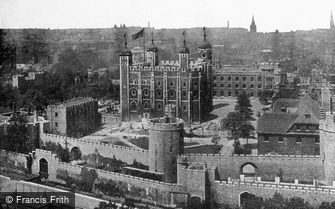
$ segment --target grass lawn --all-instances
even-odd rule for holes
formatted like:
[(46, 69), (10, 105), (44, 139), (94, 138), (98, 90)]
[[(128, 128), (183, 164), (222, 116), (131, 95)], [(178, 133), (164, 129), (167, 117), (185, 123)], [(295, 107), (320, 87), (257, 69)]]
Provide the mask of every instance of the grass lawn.
[(222, 147), (222, 145), (204, 145), (200, 146), (187, 148), (184, 148), (184, 152), (185, 154), (189, 153), (206, 154), (218, 154), (220, 151)]
[(129, 142), (143, 149), (148, 150), (149, 150), (149, 139), (146, 137), (141, 137), (139, 138), (134, 139), (136, 138), (134, 138), (130, 139)]
[(128, 147), (132, 147), (127, 144), (121, 141), (118, 141), (113, 144), (115, 145)]
[(184, 146), (190, 146), (195, 145), (199, 145), (199, 143), (197, 142), (184, 142)]

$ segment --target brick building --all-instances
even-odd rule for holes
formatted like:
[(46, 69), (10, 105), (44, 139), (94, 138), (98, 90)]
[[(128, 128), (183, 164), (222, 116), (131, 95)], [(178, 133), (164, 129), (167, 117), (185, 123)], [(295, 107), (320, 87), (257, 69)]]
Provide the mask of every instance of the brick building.
[(215, 69), (213, 79), (213, 95), (217, 97), (235, 97), (243, 92), (253, 97), (257, 97), (264, 88), (264, 77), (262, 71), (249, 66), (222, 66), (218, 69)]
[(241, 93), (245, 93), (252, 97), (258, 97), (263, 90), (273, 90), (278, 88), (279, 80), (279, 76), (280, 68), (278, 67), (278, 63), (265, 62), (257, 65), (248, 66), (246, 65), (222, 65), (216, 62), (214, 66), (213, 85), (213, 97), (235, 97)]
[(69, 100), (63, 103), (56, 104), (52, 105), (48, 105), (47, 110), (47, 118), (50, 122), (50, 129), (51, 133), (69, 136), (74, 137), (81, 137), (85, 135), (89, 134), (95, 130), (100, 126), (101, 122), (101, 116), (98, 112), (98, 104), (96, 100), (89, 98), (74, 98), (76, 99)]
[(258, 154), (265, 154), (273, 152), (280, 154), (315, 155), (320, 155), (319, 133), (320, 107), (318, 103), (307, 95), (300, 99), (288, 99), (282, 98), (277, 100), (273, 105), (273, 112), (268, 113), (264, 113), (258, 122), (257, 132), (258, 134)]
[(204, 120), (204, 116), (212, 110), (212, 49), (211, 45), (206, 39), (206, 32), (204, 29), (204, 36), (202, 44), (198, 48), (198, 55), (197, 60), (190, 60), (190, 52), (186, 45), (185, 34), (183, 48), (178, 52), (179, 60), (175, 61), (163, 61), (159, 63), (158, 58), (158, 49), (154, 44), (153, 38), (152, 41), (152, 46), (146, 50), (146, 62), (142, 63), (133, 63), (132, 57), (132, 53), (127, 47), (127, 43), (125, 42), (126, 47), (120, 55), (120, 91), (121, 121), (139, 120), (142, 118), (151, 118), (162, 117), (164, 114), (164, 106), (168, 104), (176, 105), (176, 116), (188, 123), (199, 123)]

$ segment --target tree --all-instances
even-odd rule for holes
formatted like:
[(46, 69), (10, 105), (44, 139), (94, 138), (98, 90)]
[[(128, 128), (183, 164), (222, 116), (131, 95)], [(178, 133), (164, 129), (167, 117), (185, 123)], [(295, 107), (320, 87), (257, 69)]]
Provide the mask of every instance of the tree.
[(234, 154), (238, 154), (239, 156), (239, 154), (243, 154), (243, 148), (242, 148), (239, 140), (235, 140), (233, 145), (234, 147)]
[(333, 208), (329, 202), (322, 202), (319, 207), (318, 209), (333, 209)]
[(81, 190), (88, 192), (90, 192), (92, 191), (92, 187), (95, 181), (95, 180), (98, 176), (97, 172), (93, 169), (89, 170), (88, 168), (84, 167), (83, 167), (80, 174), (81, 180), (81, 185), (79, 186)]
[(263, 204), (264, 204), (263, 202), (263, 198), (261, 197), (257, 197), (253, 195), (251, 195), (253, 196), (249, 198), (247, 203), (243, 204), (243, 209), (256, 209), (260, 208), (258, 209), (262, 208)]
[(79, 148), (75, 147), (73, 148), (72, 148), (70, 152), (71, 158), (73, 160), (77, 160), (81, 159), (82, 153)]
[(285, 200), (282, 195), (276, 192), (273, 196), (272, 198), (266, 199), (264, 201), (264, 209), (280, 209), (285, 208)]
[(262, 91), (258, 99), (259, 99), (260, 103), (264, 105), (267, 105), (270, 99), (272, 99), (273, 94), (274, 96), (274, 91), (272, 90), (265, 90), (263, 91)]
[(248, 140), (251, 134), (255, 129), (251, 123), (249, 122), (244, 122), (240, 124), (238, 129), (239, 131), (239, 137), (241, 137), (247, 139), (247, 143), (248, 145)]
[(212, 138), (211, 142), (215, 144), (216, 145), (219, 143), (220, 139), (219, 135), (216, 133), (212, 136)]
[(4, 138), (5, 142), (3, 144), (5, 150), (10, 151), (25, 153), (31, 150), (29, 148), (27, 145), (28, 131), (27, 122), (27, 117), (18, 113), (14, 113), (8, 122), (9, 122), (9, 124), (6, 129), (6, 133)]
[(59, 144), (58, 144), (55, 153), (56, 151), (57, 156), (62, 162), (66, 162), (66, 163), (70, 162), (71, 158), (70, 152), (69, 152), (68, 148), (65, 148), (65, 149)]
[(235, 106), (235, 111), (241, 114), (242, 118), (242, 121), (247, 121), (254, 120), (253, 116), (252, 118), (253, 112), (251, 108), (253, 106), (251, 105), (250, 100), (247, 94), (243, 93), (241, 94), (239, 94), (237, 98), (237, 102)]
[(227, 116), (226, 123), (224, 124), (225, 126), (224, 128), (231, 132), (231, 136), (233, 139), (237, 139), (238, 137), (238, 132), (239, 126), (243, 120), (242, 117), (242, 115), (238, 112), (229, 112)]
[(292, 197), (294, 198), (290, 198), (285, 205), (286, 207), (284, 208), (291, 209), (291, 208), (298, 209), (312, 209), (313, 207), (307, 202), (303, 199), (299, 197)]

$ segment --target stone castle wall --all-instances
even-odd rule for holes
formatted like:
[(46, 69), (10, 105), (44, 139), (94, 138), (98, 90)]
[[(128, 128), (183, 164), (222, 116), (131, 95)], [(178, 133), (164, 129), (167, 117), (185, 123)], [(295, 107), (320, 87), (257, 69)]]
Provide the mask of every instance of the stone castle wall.
[(23, 168), (27, 169), (27, 156), (24, 154), (19, 153), (15, 152), (10, 152), (3, 150), (1, 150), (0, 153), (0, 161), (3, 161), (0, 164), (1, 167), (2, 163), (5, 163), (14, 162), (14, 166), (17, 167)]
[(326, 181), (330, 186), (335, 180), (335, 145), (334, 141), (335, 135), (335, 122), (334, 118), (335, 118), (330, 112), (327, 112), (325, 118), (321, 120), (320, 121), (320, 127), (319, 125), (320, 133), (320, 153), (321, 157), (324, 161), (325, 175)]
[(335, 201), (335, 188), (323, 187), (313, 187), (313, 185), (292, 184), (288, 184), (282, 183), (277, 184), (273, 182), (243, 182), (245, 183), (237, 182), (226, 182), (214, 181), (214, 194), (212, 194), (215, 202), (222, 204), (227, 203), (231, 205), (239, 205), (240, 197), (240, 193), (247, 192), (263, 198), (272, 198), (275, 193), (280, 193), (283, 197), (287, 198), (296, 197), (301, 197), (314, 206), (319, 206), (323, 201), (328, 202)]
[[(98, 169), (95, 169), (98, 175), (98, 178), (103, 178), (108, 179), (114, 181), (121, 181), (127, 183), (128, 185), (147, 190), (155, 191), (155, 193), (164, 194), (162, 200), (163, 200), (162, 204), (170, 204), (171, 200), (170, 193), (182, 193), (186, 191), (182, 185), (162, 182), (132, 176), (123, 174), (106, 171)], [(73, 165), (66, 163), (61, 162), (54, 154), (48, 151), (37, 149), (35, 155), (36, 157), (33, 163), (32, 172), (37, 174), (39, 171), (39, 161), (43, 158), (47, 160), (48, 166), (49, 180), (57, 181), (57, 170), (61, 169), (67, 171), (71, 175), (80, 175), (83, 166)]]
[(277, 155), (252, 155), (240, 156), (236, 155), (204, 154), (190, 154), (179, 156), (179, 162), (186, 162), (190, 164), (197, 164), (202, 163), (209, 167), (218, 168), (218, 174), (220, 179), (226, 179), (229, 177), (238, 179), (241, 172), (242, 167), (247, 164), (252, 164), (256, 169), (256, 175), (268, 180), (274, 179), (278, 174), (280, 168), (282, 171), (282, 176), (284, 181), (294, 181), (294, 179), (299, 179), (303, 181), (323, 180), (325, 176), (322, 161), (319, 156), (299, 156)]
[(200, 199), (205, 200), (206, 196), (206, 169), (202, 167), (195, 168), (197, 167), (190, 168), (186, 168), (186, 166), (179, 164), (178, 165), (177, 171), (178, 175), (178, 179), (177, 183), (184, 186), (186, 191), (192, 196), (196, 196), (202, 198)]
[(145, 165), (149, 165), (148, 152), (147, 150), (139, 149), (132, 148), (114, 145), (106, 144), (94, 141), (85, 140), (73, 138), (50, 134), (43, 133), (41, 136), (41, 140), (43, 143), (48, 142), (58, 143), (65, 148), (66, 144), (70, 151), (74, 147), (78, 147), (81, 151), (83, 155), (94, 153), (97, 151), (100, 155), (104, 157), (113, 158), (114, 155), (116, 159), (119, 159), (129, 164), (133, 164), (134, 158), (138, 162), (142, 163)]

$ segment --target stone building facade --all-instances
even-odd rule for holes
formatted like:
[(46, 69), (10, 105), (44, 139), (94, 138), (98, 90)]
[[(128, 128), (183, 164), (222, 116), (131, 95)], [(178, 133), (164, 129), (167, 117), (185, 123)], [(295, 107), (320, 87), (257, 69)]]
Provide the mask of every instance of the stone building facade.
[(85, 135), (89, 134), (96, 130), (101, 124), (101, 116), (98, 112), (98, 104), (96, 100), (89, 98), (74, 98), (76, 99), (69, 100), (63, 103), (56, 104), (52, 105), (48, 105), (47, 110), (47, 118), (50, 123), (50, 133), (57, 134), (72, 137), (81, 137)]
[(188, 123), (199, 123), (204, 120), (204, 116), (212, 110), (212, 49), (211, 45), (206, 39), (206, 34), (204, 29), (204, 38), (202, 43), (198, 48), (198, 55), (197, 60), (190, 61), (190, 52), (186, 45), (185, 36), (183, 48), (178, 53), (179, 60), (175, 61), (158, 61), (158, 50), (152, 39), (152, 46), (147, 50), (146, 54), (147, 58), (145, 63), (133, 63), (131, 51), (126, 47), (120, 55), (120, 81), (121, 121), (139, 120), (142, 118), (154, 118), (163, 116), (165, 105), (172, 104), (176, 106), (176, 117), (180, 118)]

